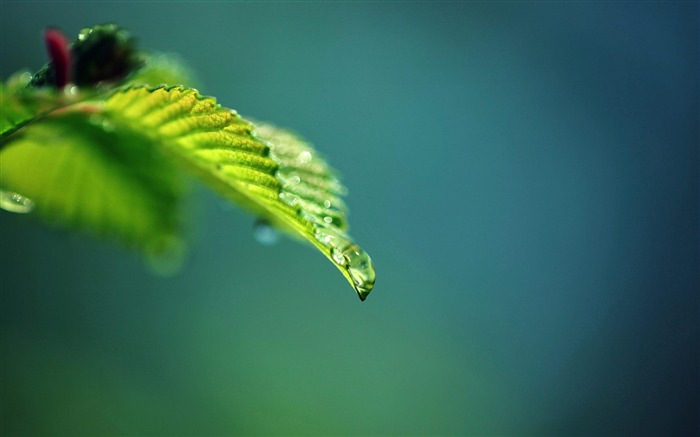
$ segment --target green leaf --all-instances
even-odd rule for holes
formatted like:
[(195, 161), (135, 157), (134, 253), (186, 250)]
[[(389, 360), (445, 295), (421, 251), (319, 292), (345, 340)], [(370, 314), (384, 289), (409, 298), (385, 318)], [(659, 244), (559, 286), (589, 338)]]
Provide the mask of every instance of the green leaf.
[[(55, 97), (56, 111), (39, 110), (39, 119), (3, 122), (11, 126), (4, 134), (0, 164), (2, 189), (33, 199), (39, 214), (50, 220), (89, 229), (95, 232), (119, 236), (124, 241), (150, 252), (177, 236), (178, 224), (176, 211), (181, 191), (179, 181), (170, 164), (174, 160), (220, 193), (278, 227), (311, 243), (339, 268), (363, 301), (373, 287), (375, 276), (370, 258), (347, 234), (346, 208), (341, 198), (345, 190), (333, 172), (315, 150), (292, 134), (267, 125), (256, 128), (233, 111), (222, 107), (212, 98), (201, 97), (195, 90), (182, 87), (151, 87), (134, 85), (119, 89), (100, 99), (79, 95), (66, 104), (61, 96)], [(20, 101), (10, 113), (32, 112), (37, 109)], [(3, 99), (3, 111), (8, 100), (14, 106), (15, 99)]]

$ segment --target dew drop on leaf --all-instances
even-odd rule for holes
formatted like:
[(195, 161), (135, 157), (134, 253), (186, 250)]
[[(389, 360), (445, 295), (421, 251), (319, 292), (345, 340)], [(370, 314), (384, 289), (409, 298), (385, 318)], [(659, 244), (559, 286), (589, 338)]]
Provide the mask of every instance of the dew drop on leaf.
[(294, 207), (298, 204), (299, 200), (298, 196), (295, 195), (287, 192), (282, 191), (279, 195), (280, 199), (288, 205)]
[(323, 245), (327, 247), (336, 246), (337, 237), (334, 233), (322, 228), (317, 228), (315, 232), (315, 236), (316, 240), (320, 242)]
[(28, 213), (32, 211), (35, 204), (31, 199), (15, 192), (0, 190), (0, 208), (10, 212), (19, 213)]
[(353, 285), (361, 300), (364, 300), (371, 291), (375, 282), (375, 271), (369, 255), (356, 244), (345, 241), (346, 245), (343, 249), (336, 247), (331, 247), (331, 257), (334, 262), (346, 270), (353, 282)]
[(269, 246), (274, 244), (278, 242), (279, 238), (279, 234), (275, 228), (266, 220), (262, 219), (258, 219), (254, 224), (253, 229), (253, 235), (257, 242), (263, 245)]
[(304, 166), (310, 163), (312, 159), (312, 154), (308, 151), (304, 151), (300, 152), (297, 158), (298, 164), (302, 166)]
[(336, 249), (335, 247), (331, 249), (331, 256), (334, 262), (339, 265), (344, 266), (346, 265), (346, 261), (345, 257), (342, 252), (337, 247)]
[(375, 281), (375, 271), (369, 255), (356, 244), (350, 244), (343, 252), (345, 257), (348, 261), (347, 270), (353, 281), (357, 292), (361, 300), (364, 300), (373, 288)]
[(103, 120), (101, 124), (102, 129), (106, 132), (113, 132), (115, 129), (115, 127), (113, 123), (108, 120)]

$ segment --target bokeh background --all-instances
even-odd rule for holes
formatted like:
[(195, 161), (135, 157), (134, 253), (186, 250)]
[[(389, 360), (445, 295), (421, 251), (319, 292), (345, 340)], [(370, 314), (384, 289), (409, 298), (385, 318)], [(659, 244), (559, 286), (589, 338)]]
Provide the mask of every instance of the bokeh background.
[(132, 31), (146, 50), (178, 53), (197, 75), (199, 90), (242, 113), (302, 132), (341, 171), (349, 188), (352, 234), (372, 256), (379, 275), (374, 293), (362, 304), (336, 269), (313, 249), (286, 238), (269, 248), (254, 241), (252, 216), (224, 204), (200, 186), (189, 206), (191, 248), (181, 272), (165, 279), (148, 271), (138, 256), (112, 244), (44, 226), (24, 216), (1, 213), (1, 434), (15, 435), (698, 435), (700, 373), (698, 220), (699, 90), (698, 2), (357, 2), (0, 2), (1, 77), (23, 68), (38, 69), (46, 60), (40, 32), (50, 24), (74, 36), (82, 27), (113, 20)]

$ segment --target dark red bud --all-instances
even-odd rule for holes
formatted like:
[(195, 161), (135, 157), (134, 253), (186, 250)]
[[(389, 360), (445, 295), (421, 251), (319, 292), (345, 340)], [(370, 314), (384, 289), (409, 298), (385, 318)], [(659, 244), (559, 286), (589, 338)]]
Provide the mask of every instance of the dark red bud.
[(56, 29), (48, 28), (44, 34), (44, 39), (53, 68), (56, 88), (63, 88), (70, 80), (70, 73), (71, 57), (68, 38)]

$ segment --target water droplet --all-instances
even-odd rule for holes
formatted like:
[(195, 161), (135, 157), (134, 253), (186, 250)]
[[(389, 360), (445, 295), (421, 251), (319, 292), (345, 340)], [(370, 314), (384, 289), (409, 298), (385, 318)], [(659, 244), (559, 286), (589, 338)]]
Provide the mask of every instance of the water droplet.
[(330, 200), (325, 200), (324, 203), (324, 207), (327, 208), (331, 208), (332, 204)]
[(376, 274), (369, 255), (357, 245), (346, 240), (342, 240), (347, 244), (342, 250), (337, 247), (332, 247), (330, 252), (332, 260), (339, 266), (345, 270), (352, 280), (355, 289), (360, 299), (364, 301), (374, 287)]
[(79, 87), (75, 86), (70, 86), (70, 84), (69, 84), (64, 87), (63, 88), (63, 94), (67, 101), (71, 101), (76, 99), (80, 94), (81, 89)]
[(28, 213), (32, 211), (35, 205), (34, 201), (27, 197), (15, 192), (0, 190), (0, 208), (10, 212), (19, 213)]
[(100, 114), (92, 114), (89, 118), (90, 123), (98, 127), (100, 127), (106, 132), (112, 132), (116, 129), (113, 123)]
[(32, 79), (32, 74), (28, 72), (24, 71), (19, 77), (19, 81), (26, 84), (27, 83)]
[(339, 240), (339, 236), (335, 235), (329, 230), (317, 227), (315, 232), (315, 236), (316, 240), (326, 247), (337, 246)]
[(282, 183), (284, 187), (288, 187), (293, 185), (297, 185), (301, 183), (301, 178), (295, 168), (289, 168), (281, 165), (278, 169), (276, 176)]
[(361, 300), (364, 300), (373, 288), (376, 276), (374, 268), (369, 255), (356, 244), (350, 244), (343, 252), (344, 256), (348, 261), (347, 270), (353, 281), (357, 292)]
[(296, 206), (299, 200), (298, 196), (282, 191), (279, 195), (282, 201), (289, 205), (293, 207)]
[(333, 222), (333, 218), (329, 216), (325, 216), (323, 219), (324, 222), (328, 224), (332, 224)]
[(288, 187), (292, 185), (297, 185), (301, 183), (301, 179), (299, 175), (295, 173), (291, 173), (280, 171), (278, 173), (278, 177), (282, 182), (285, 187)]
[(297, 161), (299, 165), (306, 165), (311, 162), (312, 158), (312, 154), (308, 151), (301, 151), (297, 157)]
[(254, 237), (260, 244), (267, 245), (273, 245), (279, 241), (279, 234), (275, 228), (265, 219), (259, 219), (254, 223), (253, 230)]
[(347, 261), (342, 251), (335, 247), (334, 246), (331, 250), (331, 256), (334, 262), (339, 265), (344, 267), (345, 266)]
[(115, 128), (114, 124), (111, 121), (104, 119), (101, 124), (102, 128), (105, 132), (112, 132), (116, 129)]

